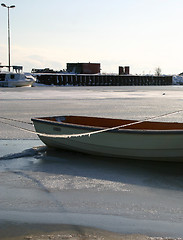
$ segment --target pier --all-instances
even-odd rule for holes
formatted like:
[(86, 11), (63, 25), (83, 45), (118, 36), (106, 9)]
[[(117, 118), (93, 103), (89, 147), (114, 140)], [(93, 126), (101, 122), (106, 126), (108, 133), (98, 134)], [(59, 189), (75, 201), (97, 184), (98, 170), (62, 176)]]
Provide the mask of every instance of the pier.
[(71, 86), (133, 86), (162, 85), (172, 85), (173, 81), (173, 77), (171, 76), (160, 76), (146, 75), (142, 76), (138, 75), (120, 75), (96, 74), (61, 74), (51, 73), (47, 74), (43, 73), (44, 74), (38, 73), (40, 74), (36, 74), (37, 79), (37, 83), (45, 84), (46, 85)]

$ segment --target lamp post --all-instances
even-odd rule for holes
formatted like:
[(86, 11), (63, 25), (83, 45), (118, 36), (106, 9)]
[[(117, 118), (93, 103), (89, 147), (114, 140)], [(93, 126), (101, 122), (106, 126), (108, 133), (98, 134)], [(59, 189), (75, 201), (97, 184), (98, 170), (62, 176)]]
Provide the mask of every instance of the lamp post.
[(6, 4), (2, 3), (1, 6), (7, 8), (8, 10), (8, 68), (10, 72), (10, 65), (11, 67), (10, 62), (10, 27), (9, 12), (10, 7), (11, 8), (15, 8), (15, 5), (7, 6)]

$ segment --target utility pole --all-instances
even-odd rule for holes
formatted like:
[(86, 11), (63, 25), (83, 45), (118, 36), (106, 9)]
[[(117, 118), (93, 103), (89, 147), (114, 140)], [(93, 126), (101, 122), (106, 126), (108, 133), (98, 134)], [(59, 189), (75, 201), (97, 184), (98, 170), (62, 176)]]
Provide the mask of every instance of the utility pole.
[(1, 6), (7, 8), (8, 10), (8, 69), (10, 72), (11, 63), (11, 61), (10, 58), (11, 60), (10, 55), (10, 26), (9, 11), (10, 8), (15, 8), (15, 5), (7, 6), (6, 4), (2, 3)]

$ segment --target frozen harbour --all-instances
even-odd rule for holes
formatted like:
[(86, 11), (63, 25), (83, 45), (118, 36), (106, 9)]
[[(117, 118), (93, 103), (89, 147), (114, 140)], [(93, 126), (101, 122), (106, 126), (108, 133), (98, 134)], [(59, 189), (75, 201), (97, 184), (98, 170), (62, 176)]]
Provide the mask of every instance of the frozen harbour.
[[(72, 152), (48, 150), (35, 135), (2, 123), (11, 122), (0, 119), (0, 130), (1, 134), (0, 147), (0, 220), (1, 224), (8, 222), (56, 224), (69, 224), (94, 227), (121, 233), (137, 233), (155, 236), (183, 238), (183, 205), (182, 201), (183, 195), (183, 176), (182, 171), (183, 163), (169, 163), (134, 161), (96, 157)], [(69, 114), (132, 119), (143, 119), (182, 109), (183, 98), (181, 86), (132, 87), (43, 87), (11, 89), (0, 88), (1, 117), (16, 119), (26, 122), (30, 122), (31, 117), (40, 116), (48, 116)], [(183, 122), (183, 112), (158, 120)], [(14, 121), (13, 125), (27, 127), (33, 131), (33, 126)]]

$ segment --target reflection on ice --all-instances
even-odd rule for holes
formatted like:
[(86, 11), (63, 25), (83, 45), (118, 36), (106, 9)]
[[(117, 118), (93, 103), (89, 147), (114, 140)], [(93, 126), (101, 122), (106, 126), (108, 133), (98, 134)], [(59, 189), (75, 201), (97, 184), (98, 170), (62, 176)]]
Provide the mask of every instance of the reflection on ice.
[[(39, 175), (39, 178), (48, 188), (57, 190), (66, 189), (75, 189), (92, 188), (96, 190), (101, 186), (101, 189), (113, 189), (115, 191), (128, 191), (128, 189), (123, 189), (125, 184), (144, 186), (162, 189), (172, 189), (182, 191), (183, 189), (183, 178), (182, 171), (183, 163), (164, 162), (142, 161), (102, 157), (93, 156), (85, 154), (82, 154), (70, 151), (50, 149), (45, 146), (34, 146), (34, 147), (26, 149), (22, 151), (10, 154), (6, 154), (0, 158), (0, 171), (2, 172), (7, 170), (12, 172), (21, 171), (27, 171), (35, 175)], [(11, 145), (18, 141), (6, 140)], [(102, 188), (103, 181), (106, 181), (104, 186)], [(72, 185), (70, 180), (72, 177)]]

